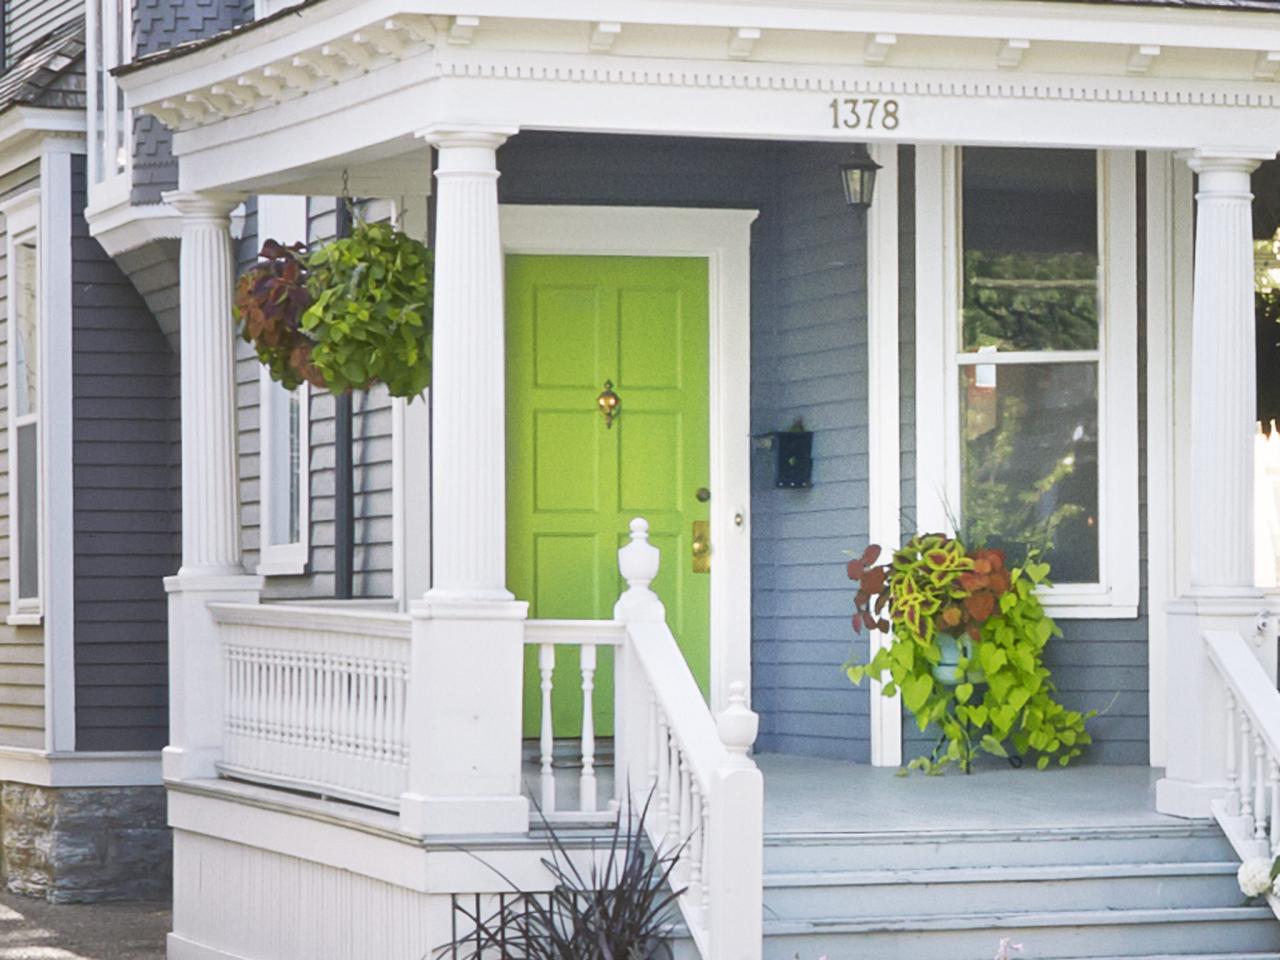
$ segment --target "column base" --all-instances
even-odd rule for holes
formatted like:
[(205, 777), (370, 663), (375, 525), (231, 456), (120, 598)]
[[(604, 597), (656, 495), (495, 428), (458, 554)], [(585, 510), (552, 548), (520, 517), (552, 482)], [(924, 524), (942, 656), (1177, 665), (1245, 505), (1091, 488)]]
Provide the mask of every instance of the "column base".
[(468, 599), (433, 592), (409, 608), (413, 619), (409, 707), (412, 736), (408, 788), (402, 799), (401, 820), (404, 830), (421, 836), (493, 833), (527, 833), (529, 826), (529, 807), (522, 790), (524, 640), (528, 603), (494, 598)]
[(165, 780), (207, 779), (217, 777), (216, 763), (221, 759), (223, 736), (223, 658), (219, 630), (207, 606), (211, 603), (258, 603), (263, 578), (244, 574), (220, 575), (181, 573), (163, 581), (168, 595), (169, 630), (170, 744), (162, 753), (162, 767)]
[(1190, 819), (1202, 819), (1213, 818), (1212, 804), (1224, 796), (1226, 791), (1226, 782), (1201, 783), (1188, 780), (1163, 777), (1156, 783), (1156, 808), (1159, 813), (1171, 816)]
[(402, 829), (415, 836), (443, 836), (509, 834), (525, 835), (529, 829), (529, 801), (523, 796), (464, 796), (450, 797), (403, 794), (400, 799), (400, 820)]

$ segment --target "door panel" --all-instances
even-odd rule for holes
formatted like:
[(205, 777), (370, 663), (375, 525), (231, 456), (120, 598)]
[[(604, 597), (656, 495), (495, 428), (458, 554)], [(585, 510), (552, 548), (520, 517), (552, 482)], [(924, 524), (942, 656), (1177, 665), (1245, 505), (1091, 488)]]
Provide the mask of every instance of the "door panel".
[[(616, 550), (625, 543), (630, 519), (642, 515), (650, 522), (652, 542), (662, 551), (662, 567), (653, 587), (667, 606), (668, 620), (705, 695), (709, 678), (709, 575), (691, 572), (692, 522), (707, 519), (709, 507), (695, 498), (699, 487), (709, 487), (708, 266), (703, 259), (513, 255), (507, 258), (507, 365), (508, 585), (518, 598), (529, 600), (533, 618), (609, 618), (622, 585), (616, 567)], [(570, 737), (580, 732), (581, 682), (577, 655), (561, 649), (554, 678), (556, 735)], [(612, 732), (611, 659), (602, 655), (596, 675), (595, 724), (601, 734)], [(536, 652), (529, 651), (526, 673), (526, 734), (536, 734), (539, 702)], [(608, 380), (622, 401), (613, 427), (607, 427), (596, 400)]]

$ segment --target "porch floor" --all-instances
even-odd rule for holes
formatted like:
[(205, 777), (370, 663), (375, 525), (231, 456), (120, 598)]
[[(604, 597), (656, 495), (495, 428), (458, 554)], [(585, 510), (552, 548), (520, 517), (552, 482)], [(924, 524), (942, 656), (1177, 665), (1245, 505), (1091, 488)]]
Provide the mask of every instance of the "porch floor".
[[(1146, 766), (1077, 766), (1044, 770), (1014, 769), (1001, 762), (986, 763), (967, 776), (954, 769), (941, 776), (899, 775), (898, 770), (845, 761), (763, 752), (754, 757), (764, 776), (764, 827), (767, 835), (905, 833), (1009, 830), (1018, 831), (1150, 827), (1187, 825), (1187, 821), (1155, 812), (1155, 785), (1163, 771)], [(557, 794), (563, 809), (572, 809), (578, 798), (578, 765), (564, 757), (556, 767)], [(612, 795), (613, 767), (606, 760), (597, 767), (600, 797)], [(529, 797), (537, 797), (538, 769), (531, 755), (526, 757), (525, 787)]]
[(848, 762), (779, 754), (757, 754), (755, 758), (764, 775), (766, 834), (861, 833), (976, 830), (1172, 826), (1187, 822), (1155, 812), (1155, 785), (1162, 771), (1144, 766), (1081, 766), (1040, 770), (990, 766), (967, 776), (955, 770), (933, 778), (916, 772), (904, 778), (895, 770)]

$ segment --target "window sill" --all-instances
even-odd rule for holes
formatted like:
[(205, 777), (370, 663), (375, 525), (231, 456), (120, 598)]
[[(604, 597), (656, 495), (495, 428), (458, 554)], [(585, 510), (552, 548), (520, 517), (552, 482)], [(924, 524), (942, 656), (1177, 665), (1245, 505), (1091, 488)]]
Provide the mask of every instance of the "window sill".
[(257, 574), (264, 577), (305, 575), (308, 571), (308, 560), (305, 548), (299, 548), (297, 544), (282, 548), (267, 548), (263, 550), (262, 558), (255, 570)]
[(23, 613), (11, 613), (6, 618), (6, 624), (12, 626), (40, 626), (43, 622), (43, 617), (42, 613), (36, 612), (27, 612)]
[(1055, 620), (1130, 620), (1137, 619), (1139, 615), (1138, 604), (1120, 603), (1101, 599), (1094, 601), (1083, 599), (1045, 597), (1041, 596), (1041, 601), (1046, 613)]

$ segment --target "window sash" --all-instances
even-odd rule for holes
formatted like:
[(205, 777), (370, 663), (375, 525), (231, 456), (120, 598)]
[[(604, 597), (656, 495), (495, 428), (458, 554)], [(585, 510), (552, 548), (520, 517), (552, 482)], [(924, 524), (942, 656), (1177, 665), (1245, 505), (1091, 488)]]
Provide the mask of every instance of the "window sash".
[(1093, 362), (1099, 364), (1100, 574), (1098, 583), (1054, 585), (1040, 594), (1050, 614), (1060, 618), (1130, 618), (1137, 615), (1140, 594), (1138, 505), (1136, 152), (1103, 150), (1097, 153), (1101, 281), (1099, 291), (1099, 350), (1023, 352), (961, 351), (963, 270), (959, 147), (922, 145), (916, 149), (916, 496), (917, 528), (924, 531), (949, 529), (961, 495), (962, 434), (959, 416), (959, 381), (963, 366), (1028, 362)]
[[(40, 196), (34, 192), (6, 213), (8, 272), (6, 283), (9, 376), (6, 385), (6, 394), (10, 475), (9, 484), (10, 613), (7, 621), (12, 624), (40, 623), (43, 611), (43, 560), (44, 544), (42, 460), (43, 456), (42, 413), (44, 396), (41, 367), (44, 344), (44, 296), (38, 226)], [(30, 356), (22, 348), (22, 335), (18, 330), (24, 322), (29, 324)], [(31, 310), (31, 317), (22, 317), (22, 310)]]

